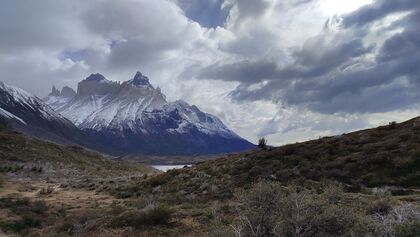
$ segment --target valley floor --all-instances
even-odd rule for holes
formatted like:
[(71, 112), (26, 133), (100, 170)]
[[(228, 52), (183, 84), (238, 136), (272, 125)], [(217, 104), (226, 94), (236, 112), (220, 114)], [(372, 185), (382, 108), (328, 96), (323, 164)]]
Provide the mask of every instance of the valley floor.
[[(121, 226), (114, 226), (111, 222), (119, 215), (128, 211), (137, 211), (148, 205), (152, 205), (153, 200), (146, 200), (152, 203), (143, 203), (144, 200), (140, 200), (115, 197), (106, 192), (97, 191), (98, 187), (67, 187), (62, 181), (20, 177), (15, 175), (1, 176), (0, 199), (0, 231), (0, 236), (117, 236), (202, 236), (202, 231), (197, 228), (201, 225), (195, 221), (194, 214), (188, 213), (189, 206), (184, 210), (178, 210), (169, 222), (155, 225), (146, 224), (143, 228)], [(172, 210), (181, 208), (177, 205), (173, 205)]]
[[(7, 173), (0, 176), (1, 183), (0, 192), (0, 227), (3, 231), (0, 236), (93, 236), (109, 237), (118, 236), (184, 236), (197, 237), (236, 236), (231, 226), (238, 224), (238, 220), (246, 213), (247, 198), (252, 198), (255, 191), (237, 190), (233, 197), (223, 198), (213, 196), (204, 192), (194, 195), (185, 190), (177, 190), (174, 194), (159, 184), (149, 191), (147, 187), (135, 191), (133, 187), (127, 189), (131, 182), (138, 184), (143, 183), (155, 182), (166, 175), (182, 174), (182, 170), (175, 170), (163, 175), (153, 175), (145, 179), (141, 173), (130, 181), (120, 182), (121, 178), (100, 179), (78, 180), (71, 176), (67, 180), (32, 176), (28, 177), (23, 173)], [(409, 194), (389, 196), (377, 189), (367, 189), (359, 193), (347, 193), (336, 191), (329, 198), (338, 196), (342, 201), (344, 210), (341, 215), (346, 216), (347, 210), (344, 206), (349, 206), (362, 217), (369, 211), (384, 208), (400, 207), (408, 204), (417, 209), (420, 205), (420, 193), (416, 190), (405, 190)], [(197, 174), (195, 168), (187, 168), (188, 174)], [(274, 194), (267, 190), (260, 194), (269, 197)], [(121, 190), (129, 190), (140, 193), (133, 196), (127, 191)], [(289, 186), (276, 186), (273, 190), (287, 188)], [(156, 220), (151, 222), (143, 218), (150, 218)], [(162, 207), (157, 211), (151, 211), (157, 208)], [(313, 198), (314, 203), (319, 198)]]
[(125, 161), (112, 161), (77, 147), (65, 147), (26, 138), (18, 134), (0, 128), (0, 228), (6, 236), (61, 237), (71, 236), (102, 237), (126, 236), (163, 237), (237, 237), (266, 236), (281, 237), (285, 236), (304, 237), (362, 236), (381, 237), (417, 237), (420, 232), (420, 128), (414, 123), (420, 119), (349, 134), (338, 137), (330, 137), (276, 148), (266, 147), (238, 154), (232, 154), (213, 160), (198, 162), (194, 166), (163, 173), (148, 167)]

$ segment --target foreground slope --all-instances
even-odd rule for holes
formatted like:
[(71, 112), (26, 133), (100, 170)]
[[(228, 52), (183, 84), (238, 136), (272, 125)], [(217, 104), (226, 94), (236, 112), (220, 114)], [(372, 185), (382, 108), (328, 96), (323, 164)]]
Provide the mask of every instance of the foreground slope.
[(138, 72), (132, 79), (121, 83), (108, 80), (100, 74), (93, 74), (79, 83), (77, 93), (72, 96), (72, 92), (65, 93), (55, 90), (45, 99), (53, 108), (71, 121), (93, 139), (110, 148), (107, 152), (118, 153), (132, 153), (174, 155), (207, 154), (213, 154), (246, 150), (252, 148), (252, 144), (241, 138), (223, 124), (221, 120), (214, 116), (201, 111), (195, 106), (191, 106), (184, 101), (168, 102), (159, 88), (154, 88), (150, 83), (148, 78)]
[[(58, 236), (54, 233), (60, 232), (62, 236), (80, 236), (78, 228), (89, 228), (89, 219), (97, 218), (91, 214), (111, 209), (111, 204), (119, 200), (99, 190), (104, 191), (112, 187), (124, 184), (133, 177), (152, 175), (159, 172), (151, 168), (136, 164), (109, 160), (97, 153), (85, 150), (76, 146), (64, 146), (28, 137), (11, 129), (4, 124), (0, 122), (0, 236)], [(76, 227), (68, 227), (69, 222), (74, 222)], [(44, 228), (43, 232), (39, 231)]]
[[(247, 225), (257, 228), (261, 224), (270, 231), (280, 231), (286, 234), (265, 236), (289, 236), (314, 237), (337, 236), (404, 236), (417, 237), (420, 230), (419, 187), (419, 118), (400, 124), (395, 124), (349, 134), (275, 148), (258, 149), (248, 152), (224, 157), (217, 160), (198, 163), (191, 168), (169, 171), (163, 174), (155, 174), (150, 170), (131, 164), (103, 160), (95, 154), (73, 147), (68, 148), (25, 138), (7, 129), (0, 129), (0, 229), (7, 234), (19, 234), (25, 236), (189, 236), (201, 237), (206, 236), (254, 236)], [(306, 228), (304, 233), (296, 234), (301, 228)]]
[[(153, 193), (156, 202), (172, 206), (176, 211), (176, 218), (186, 218), (178, 221), (196, 227), (193, 236), (315, 236), (319, 237), (332, 236), (418, 236), (420, 229), (420, 117), (400, 124), (393, 123), (380, 127), (347, 134), (273, 148), (257, 149), (245, 153), (229, 155), (215, 160), (200, 162), (190, 168), (174, 170), (146, 179), (135, 179), (125, 185), (117, 187), (113, 192), (116, 197), (131, 196), (131, 200), (138, 200), (138, 193)], [(266, 227), (270, 234), (256, 235), (254, 231)], [(178, 230), (186, 230), (185, 226), (179, 224)], [(136, 226), (136, 223), (129, 223), (124, 226)], [(127, 218), (127, 215), (120, 214), (119, 218)], [(273, 234), (276, 230), (285, 234)]]
[[(315, 140), (273, 148), (259, 149), (240, 154), (230, 155), (219, 159), (197, 163), (193, 168), (173, 171), (160, 175), (159, 181), (150, 183), (154, 186), (161, 186), (160, 190), (166, 190), (163, 195), (173, 195), (182, 192), (197, 195), (204, 198), (213, 197), (222, 198), (231, 196), (235, 188), (246, 187), (259, 180), (270, 180), (285, 183), (296, 182), (302, 185), (327, 180), (337, 181), (344, 184), (350, 190), (359, 191), (365, 187), (384, 187), (391, 190), (412, 192), (420, 189), (420, 118), (416, 118), (400, 124), (392, 123), (388, 125), (333, 137), (327, 137)], [(151, 184), (139, 183), (135, 185), (139, 190)]]

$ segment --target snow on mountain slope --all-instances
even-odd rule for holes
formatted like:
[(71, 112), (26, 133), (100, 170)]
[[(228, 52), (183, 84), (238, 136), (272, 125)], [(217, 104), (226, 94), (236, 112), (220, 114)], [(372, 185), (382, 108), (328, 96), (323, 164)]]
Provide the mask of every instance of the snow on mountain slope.
[(0, 109), (0, 116), (3, 116), (5, 118), (14, 119), (22, 123), (23, 124), (28, 124), (20, 118), (3, 109), (1, 107)]
[(76, 94), (76, 93), (72, 88), (68, 87), (64, 87), (61, 92), (54, 87), (56, 86), (53, 86), (52, 91), (49, 95), (49, 96), (44, 99), (47, 104), (54, 108), (57, 108), (62, 106), (69, 102)]
[[(157, 147), (151, 148), (153, 142), (158, 141), (165, 144), (167, 150), (163, 153), (174, 154), (183, 153), (182, 146), (196, 146), (197, 149), (185, 148), (186, 153), (207, 153), (243, 150), (252, 147), (250, 143), (242, 139), (229, 129), (215, 116), (202, 112), (195, 106), (190, 106), (185, 101), (167, 102), (166, 98), (159, 88), (154, 88), (147, 77), (138, 72), (132, 79), (121, 83), (110, 81), (100, 74), (93, 74), (78, 84), (77, 94), (70, 98), (65, 98), (53, 91), (45, 100), (58, 112), (70, 120), (81, 129), (96, 139), (105, 139), (115, 150), (125, 152), (154, 153), (162, 151)], [(235, 145), (230, 147), (228, 143), (225, 147), (212, 147), (209, 140), (214, 143), (218, 138), (235, 141)], [(111, 139), (118, 139), (118, 143)], [(174, 148), (175, 144), (180, 147)]]
[(89, 143), (80, 130), (67, 119), (55, 111), (42, 100), (21, 89), (9, 86), (0, 81), (0, 118), (2, 122), (6, 123), (14, 129), (32, 136), (61, 143), (87, 145)]
[[(39, 113), (43, 119), (54, 120), (65, 122), (68, 122), (65, 118), (58, 113), (53, 110), (45, 103), (40, 99), (32, 95), (25, 91), (15, 87), (9, 86), (0, 81), (0, 91), (1, 95), (0, 100), (0, 104), (1, 108), (11, 114), (18, 113), (23, 114), (23, 111), (31, 111)], [(21, 110), (15, 110), (20, 107), (22, 107)], [(8, 111), (7, 108), (11, 108), (12, 111)], [(14, 117), (20, 117), (15, 115), (14, 115)]]

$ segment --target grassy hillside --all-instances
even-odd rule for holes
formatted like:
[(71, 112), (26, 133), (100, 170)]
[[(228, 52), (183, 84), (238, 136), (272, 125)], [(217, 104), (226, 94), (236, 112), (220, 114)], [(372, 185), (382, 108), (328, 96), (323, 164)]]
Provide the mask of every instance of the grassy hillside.
[[(166, 236), (180, 236), (187, 231), (192, 236), (255, 236), (251, 227), (262, 228), (259, 223), (272, 231), (281, 227), (282, 234), (260, 236), (360, 236), (365, 233), (371, 236), (417, 236), (420, 231), (420, 119), (416, 118), (401, 124), (392, 123), (388, 125), (347, 134), (273, 148), (258, 149), (245, 153), (228, 155), (218, 159), (198, 163), (191, 168), (175, 170), (145, 179), (134, 179), (110, 192), (116, 197), (129, 197), (126, 202), (145, 202), (151, 194), (156, 203), (171, 206), (177, 216), (171, 219), (178, 224), (177, 228), (169, 228)], [(396, 223), (393, 213), (405, 212), (406, 220)], [(293, 232), (293, 228), (308, 228), (308, 233), (302, 235)], [(181, 224), (186, 222), (197, 227), (192, 230)], [(298, 212), (306, 213), (296, 220)], [(125, 227), (142, 225), (128, 224)], [(126, 217), (121, 213), (120, 218)]]
[(30, 138), (14, 131), (0, 124), (0, 236), (8, 235), (13, 236), (64, 236), (78, 235), (78, 229), (69, 225), (73, 224), (79, 228), (86, 228), (83, 224), (86, 218), (95, 220), (111, 209), (111, 205), (118, 200), (107, 194), (106, 190), (115, 189), (116, 186), (124, 184), (133, 177), (140, 177), (159, 173), (156, 169), (129, 162), (107, 160), (101, 154), (86, 150), (80, 147), (72, 146), (68, 147)]
[(67, 173), (73, 172), (73, 176), (79, 175), (112, 176), (120, 176), (122, 171), (127, 174), (140, 172), (141, 173), (155, 172), (153, 169), (138, 165), (126, 162), (116, 162), (104, 158), (98, 153), (86, 150), (77, 146), (70, 146), (68, 147), (27, 137), (0, 124), (0, 172), (8, 172), (13, 171), (18, 173), (27, 171), (41, 175), (43, 174), (51, 176), (61, 177)]
[(160, 174), (144, 167), (122, 161), (118, 163), (103, 159), (97, 154), (75, 147), (64, 147), (27, 138), (0, 127), (0, 156), (3, 175), (0, 185), (0, 229), (9, 234), (16, 233), (25, 236), (238, 236), (246, 237), (261, 236), (385, 236), (417, 237), (420, 230), (420, 119), (416, 118), (401, 124), (392, 123), (383, 127), (274, 148), (257, 149), (244, 153), (228, 155), (215, 160), (200, 162), (191, 167)]
[(400, 124), (393, 123), (380, 127), (347, 134), (273, 148), (257, 149), (246, 153), (230, 155), (214, 160), (197, 163), (193, 168), (171, 171), (154, 178), (147, 183), (138, 183), (134, 182), (126, 188), (131, 190), (153, 188), (158, 186), (169, 193), (183, 191), (187, 193), (205, 197), (212, 196), (216, 198), (231, 197), (235, 188), (246, 187), (259, 180), (266, 180), (277, 181), (285, 184), (293, 182), (303, 185), (315, 183), (326, 180), (337, 181), (344, 184), (348, 191), (360, 191), (364, 186), (368, 188), (390, 186), (395, 192), (420, 188), (420, 117)]

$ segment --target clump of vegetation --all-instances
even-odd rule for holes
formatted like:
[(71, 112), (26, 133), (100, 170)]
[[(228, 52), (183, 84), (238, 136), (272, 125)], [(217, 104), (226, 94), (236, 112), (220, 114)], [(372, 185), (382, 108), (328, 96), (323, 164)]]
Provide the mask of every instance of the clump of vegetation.
[(3, 164), (5, 165), (0, 165), (0, 173), (15, 173), (23, 169), (23, 166), (21, 165), (17, 165)]
[(48, 186), (47, 188), (43, 188), (45, 187), (41, 188), (41, 190), (39, 192), (40, 195), (48, 195), (52, 193), (53, 193), (54, 189), (52, 186)]
[(389, 122), (389, 128), (393, 129), (397, 127), (397, 122), (395, 121), (391, 121), (393, 122)]
[(264, 138), (260, 138), (258, 142), (258, 147), (263, 149), (267, 148), (267, 139), (263, 137)]
[(101, 209), (86, 209), (80, 212), (76, 213), (72, 215), (69, 215), (61, 208), (57, 210), (60, 215), (58, 225), (56, 226), (56, 230), (58, 233), (65, 234), (64, 236), (83, 236), (87, 233), (94, 231), (103, 226), (104, 219), (109, 218), (108, 213)]
[[(323, 236), (414, 236), (419, 230), (420, 214), (418, 209), (411, 205), (400, 208), (389, 209), (388, 205), (383, 200), (377, 203), (366, 213), (367, 206), (361, 208), (353, 202), (347, 202), (342, 187), (334, 185), (328, 185), (321, 191), (312, 190), (293, 185), (286, 187), (274, 182), (258, 182), (248, 190), (238, 192), (235, 196), (240, 205), (237, 210), (236, 219), (231, 226), (231, 231), (227, 232), (224, 236), (247, 237), (269, 237), (294, 236), (298, 237)], [(221, 229), (227, 229), (223, 223)]]
[(43, 172), (43, 167), (41, 166), (33, 166), (31, 169), (32, 172), (41, 173)]
[(16, 199), (8, 198), (2, 198), (0, 201), (0, 209), (6, 208), (11, 210), (12, 212), (20, 217), (19, 219), (9, 220), (0, 220), (0, 228), (7, 232), (21, 233), (28, 229), (40, 227), (43, 222), (47, 219), (48, 215), (47, 213), (48, 207), (43, 201), (33, 201), (33, 202), (26, 198), (20, 198)]
[(127, 211), (121, 214), (111, 221), (111, 227), (130, 227), (141, 228), (147, 226), (164, 225), (168, 224), (171, 218), (173, 211), (167, 207), (163, 206), (150, 206), (152, 207), (147, 207), (143, 210), (139, 211)]
[(411, 204), (406, 204), (399, 207), (392, 208), (388, 214), (377, 213), (372, 216), (379, 225), (380, 227), (380, 236), (400, 237), (417, 237), (420, 232), (420, 210)]

